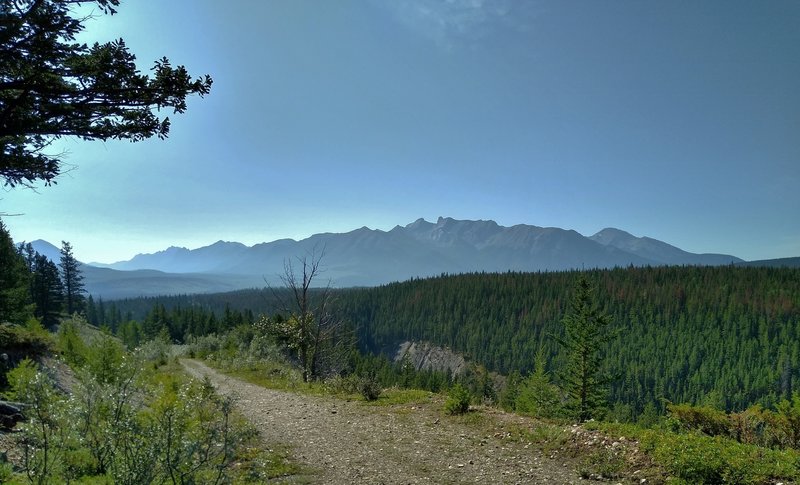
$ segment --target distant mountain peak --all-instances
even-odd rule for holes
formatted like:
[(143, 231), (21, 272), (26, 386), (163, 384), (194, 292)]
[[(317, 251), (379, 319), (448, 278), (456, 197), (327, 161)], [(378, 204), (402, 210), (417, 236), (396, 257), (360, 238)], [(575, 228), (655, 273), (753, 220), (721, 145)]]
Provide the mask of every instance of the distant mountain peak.
[(247, 247), (242, 243), (233, 241), (229, 241), (219, 240), (207, 247), (222, 246), (227, 246), (240, 247), (240, 246)]
[(628, 240), (638, 239), (637, 237), (625, 231), (616, 228), (608, 227), (599, 231), (590, 238), (604, 245), (608, 245), (614, 241), (623, 240), (630, 241)]
[(637, 237), (625, 231), (614, 228), (605, 228), (589, 238), (607, 247), (613, 247), (624, 251), (653, 261), (658, 265), (717, 265), (741, 262), (742, 260), (734, 256), (722, 254), (698, 254), (690, 253), (667, 243), (646, 236)]
[[(174, 246), (152, 254), (139, 254), (130, 260), (102, 266), (127, 273), (136, 270), (155, 270), (165, 272), (160, 286), (144, 288), (143, 292), (165, 291), (168, 279), (179, 275), (183, 285), (175, 289), (186, 293), (190, 281), (198, 281), (197, 292), (202, 292), (216, 278), (229, 278), (224, 281), (246, 281), (248, 285), (259, 285), (282, 274), (284, 261), (324, 249), (326, 275), (336, 286), (371, 286), (417, 277), (468, 272), (544, 271), (653, 265), (718, 265), (741, 261), (733, 256), (714, 254), (694, 254), (654, 239), (634, 235), (609, 226), (588, 238), (571, 229), (520, 224), (508, 227), (491, 220), (462, 220), (441, 216), (434, 223), (420, 218), (404, 226), (399, 225), (388, 231), (363, 227), (344, 233), (320, 233), (300, 240), (284, 239), (247, 246), (241, 243), (221, 240), (197, 249)], [(96, 286), (90, 291), (102, 295)]]
[(40, 239), (38, 239), (30, 242), (31, 245), (36, 252), (46, 257), (55, 263), (59, 263), (61, 255), (60, 248), (54, 245), (47, 241)]

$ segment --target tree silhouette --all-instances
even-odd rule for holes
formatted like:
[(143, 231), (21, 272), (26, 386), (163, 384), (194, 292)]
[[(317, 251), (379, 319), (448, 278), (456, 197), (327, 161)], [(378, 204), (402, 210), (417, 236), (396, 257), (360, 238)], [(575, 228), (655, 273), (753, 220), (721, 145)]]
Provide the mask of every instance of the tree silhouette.
[(83, 295), (84, 291), (83, 277), (79, 267), (80, 263), (75, 258), (73, 254), (71, 244), (62, 240), (61, 256), (59, 266), (61, 270), (62, 282), (67, 313), (71, 314), (82, 309), (84, 301)]
[(30, 313), (29, 308), (29, 282), (30, 276), (24, 258), (16, 249), (10, 235), (1, 219), (0, 222), (0, 323), (8, 322), (17, 323), (22, 323)]
[(8, 186), (31, 186), (38, 180), (50, 185), (61, 170), (61, 161), (58, 155), (44, 153), (53, 140), (65, 136), (73, 136), (86, 140), (128, 139), (135, 142), (154, 136), (164, 139), (169, 134), (170, 122), (168, 116), (162, 119), (152, 111), (170, 108), (175, 113), (182, 113), (187, 109), (186, 98), (192, 94), (206, 95), (213, 81), (208, 75), (193, 79), (183, 66), (174, 67), (166, 57), (155, 61), (152, 76), (142, 74), (135, 65), (135, 58), (122, 39), (90, 46), (75, 42), (76, 37), (84, 28), (85, 18), (77, 18), (73, 8), (84, 3), (95, 3), (105, 14), (114, 14), (120, 0), (0, 0), (0, 149), (0, 176)]

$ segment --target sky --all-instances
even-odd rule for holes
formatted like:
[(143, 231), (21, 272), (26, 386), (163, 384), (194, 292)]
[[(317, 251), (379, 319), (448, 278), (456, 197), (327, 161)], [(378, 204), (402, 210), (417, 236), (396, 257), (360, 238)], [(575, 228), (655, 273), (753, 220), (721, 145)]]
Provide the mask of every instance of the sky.
[(52, 187), (0, 189), (0, 213), (14, 240), (70, 241), (79, 260), (110, 263), (173, 246), (196, 248), (221, 240), (252, 244), (283, 238), (299, 239), (321, 232), (346, 232), (363, 226), (385, 230), (422, 218), (491, 219), (502, 225), (527, 224), (573, 229), (588, 236), (608, 226), (659, 239), (691, 252), (723, 252), (750, 260), (800, 255), (800, 1), (708, 1), (365, 0), (230, 0), (124, 0), (117, 14), (87, 21), (83, 41), (107, 41), (123, 37), (143, 72), (164, 55), (196, 76), (209, 74), (215, 79), (210, 96), (190, 99), (187, 113), (173, 116), (170, 138), (136, 143), (59, 140), (52, 149), (65, 152), (70, 170)]

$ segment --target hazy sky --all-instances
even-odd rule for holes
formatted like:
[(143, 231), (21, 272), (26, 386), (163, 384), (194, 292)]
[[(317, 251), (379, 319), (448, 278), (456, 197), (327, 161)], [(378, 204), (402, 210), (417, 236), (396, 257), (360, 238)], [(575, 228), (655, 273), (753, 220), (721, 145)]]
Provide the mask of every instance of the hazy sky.
[(506, 226), (519, 223), (575, 229), (586, 236), (609, 226), (660, 239), (693, 252), (725, 252), (750, 260), (800, 255), (800, 1), (659, 1), (407, 0), (314, 1), (124, 0), (117, 15), (89, 21), (86, 40), (124, 39), (145, 70), (161, 55), (186, 66), (192, 74), (211, 74), (215, 82), (209, 97), (192, 99), (186, 114), (173, 117), (171, 138), (138, 143), (63, 141), (54, 150), (65, 149), (73, 170), (51, 187), (0, 191), (0, 212), (23, 215), (3, 218), (15, 240), (71, 241), (79, 260), (110, 262), (176, 245), (194, 248), (223, 239), (253, 244), (285, 237), (300, 238), (319, 232), (344, 232), (363, 226), (387, 230), (420, 218), (493, 219)]

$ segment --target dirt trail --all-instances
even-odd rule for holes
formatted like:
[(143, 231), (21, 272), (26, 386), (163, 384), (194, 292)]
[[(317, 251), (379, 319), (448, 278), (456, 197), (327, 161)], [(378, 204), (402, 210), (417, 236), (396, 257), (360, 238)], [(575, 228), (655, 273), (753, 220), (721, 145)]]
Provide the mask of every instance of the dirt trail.
[(316, 482), (329, 484), (381, 484), (540, 483), (545, 484), (588, 483), (579, 479), (573, 464), (551, 459), (533, 446), (509, 439), (499, 426), (495, 431), (476, 431), (476, 427), (464, 424), (461, 419), (443, 416), (440, 403), (387, 406), (371, 406), (361, 402), (349, 402), (335, 398), (311, 396), (266, 389), (224, 375), (196, 360), (181, 360), (189, 373), (199, 378), (207, 375), (222, 394), (235, 395), (240, 412), (256, 426), (266, 444), (282, 444), (290, 446), (296, 461), (311, 469)]

